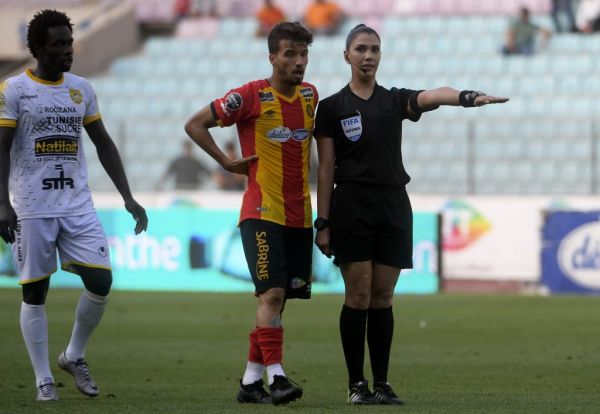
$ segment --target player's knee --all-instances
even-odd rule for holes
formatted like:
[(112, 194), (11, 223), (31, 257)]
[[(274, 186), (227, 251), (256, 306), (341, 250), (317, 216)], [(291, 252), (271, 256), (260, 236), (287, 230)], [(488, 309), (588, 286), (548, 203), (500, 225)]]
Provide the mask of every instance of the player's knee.
[(82, 279), (84, 285), (87, 290), (92, 293), (99, 296), (106, 296), (109, 294), (112, 284), (112, 272), (106, 269), (86, 268), (79, 267), (78, 271)]
[(360, 289), (358, 290), (346, 291), (346, 305), (352, 308), (357, 309), (367, 309), (371, 301), (371, 293), (369, 289)]
[(22, 294), (23, 302), (30, 305), (41, 305), (45, 303), (45, 301), (49, 287), (49, 278), (48, 278), (35, 282), (24, 284), (22, 287)]
[(280, 309), (283, 305), (285, 296), (285, 292), (281, 289), (270, 289), (260, 295), (259, 298), (262, 304), (272, 309)]
[(370, 303), (370, 307), (379, 309), (380, 308), (386, 308), (392, 305), (394, 291), (392, 287), (391, 289), (378, 289), (372, 292)]

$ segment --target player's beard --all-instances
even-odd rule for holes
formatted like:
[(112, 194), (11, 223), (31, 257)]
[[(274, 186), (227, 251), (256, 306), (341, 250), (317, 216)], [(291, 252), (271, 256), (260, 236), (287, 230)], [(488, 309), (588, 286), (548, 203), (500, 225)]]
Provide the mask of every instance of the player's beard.
[(304, 72), (301, 73), (303, 74), (298, 74), (292, 73), (291, 75), (287, 76), (287, 79), (289, 79), (289, 81), (288, 83), (292, 85), (299, 85), (302, 83), (304, 75)]

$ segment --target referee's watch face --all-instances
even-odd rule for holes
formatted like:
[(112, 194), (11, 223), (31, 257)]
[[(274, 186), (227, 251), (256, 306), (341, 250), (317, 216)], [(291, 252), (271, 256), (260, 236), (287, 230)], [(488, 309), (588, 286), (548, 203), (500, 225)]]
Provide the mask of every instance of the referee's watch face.
[(271, 62), (273, 66), (273, 73), (282, 81), (287, 84), (296, 85), (300, 84), (303, 80), (305, 70), (308, 63), (308, 47), (307, 43), (281, 39), (278, 52), (269, 56)]

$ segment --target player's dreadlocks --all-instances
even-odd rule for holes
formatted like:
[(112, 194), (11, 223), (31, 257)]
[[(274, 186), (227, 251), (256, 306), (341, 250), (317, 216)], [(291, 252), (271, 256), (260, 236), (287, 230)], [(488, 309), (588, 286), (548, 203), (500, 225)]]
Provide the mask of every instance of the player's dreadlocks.
[(37, 59), (36, 50), (44, 45), (48, 34), (48, 27), (67, 26), (71, 32), (73, 30), (71, 21), (65, 13), (54, 10), (46, 9), (36, 13), (28, 25), (27, 38), (27, 45), (32, 56)]

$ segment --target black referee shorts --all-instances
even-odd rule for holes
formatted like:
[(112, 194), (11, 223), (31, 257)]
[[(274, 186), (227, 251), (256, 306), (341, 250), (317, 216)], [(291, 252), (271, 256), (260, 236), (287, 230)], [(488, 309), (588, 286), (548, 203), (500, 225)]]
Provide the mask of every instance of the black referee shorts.
[(311, 295), (313, 233), (312, 228), (296, 228), (284, 226), (273, 222), (257, 219), (247, 219), (240, 223), (240, 231), (245, 255), (249, 270), (255, 285), (255, 294), (259, 294), (276, 287), (285, 289), (287, 298), (309, 299)]
[(383, 188), (364, 185), (343, 183), (334, 189), (331, 205), (330, 218), (332, 239), (331, 243), (336, 263), (367, 261), (371, 260), (378, 263), (404, 269), (412, 269), (413, 237), (413, 224), (412, 209), (408, 195), (404, 187), (396, 188)]

